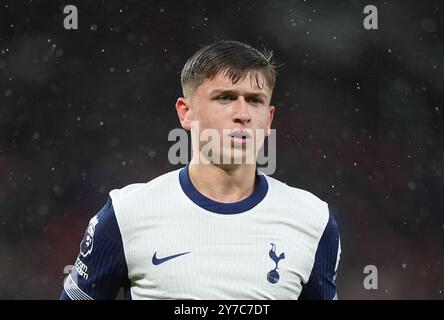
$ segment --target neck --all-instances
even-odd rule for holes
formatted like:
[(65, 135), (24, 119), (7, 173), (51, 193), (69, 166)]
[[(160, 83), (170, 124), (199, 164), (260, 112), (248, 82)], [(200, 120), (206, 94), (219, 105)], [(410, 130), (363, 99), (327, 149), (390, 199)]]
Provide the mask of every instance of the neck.
[(208, 198), (218, 202), (227, 203), (238, 202), (248, 197), (254, 192), (256, 172), (256, 165), (220, 165), (196, 163), (192, 161), (191, 162), (188, 169), (191, 182), (197, 190)]

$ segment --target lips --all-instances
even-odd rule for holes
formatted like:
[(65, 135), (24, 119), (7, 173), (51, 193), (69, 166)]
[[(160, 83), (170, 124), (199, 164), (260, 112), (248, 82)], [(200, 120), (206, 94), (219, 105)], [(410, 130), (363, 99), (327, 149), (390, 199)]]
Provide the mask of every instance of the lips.
[(246, 139), (249, 138), (251, 138), (251, 134), (247, 131), (237, 130), (233, 131), (229, 134), (230, 137)]
[(247, 139), (249, 139), (251, 138), (251, 134), (247, 131), (243, 130), (234, 130), (228, 135), (230, 138), (232, 143), (236, 145), (245, 145), (247, 141)]

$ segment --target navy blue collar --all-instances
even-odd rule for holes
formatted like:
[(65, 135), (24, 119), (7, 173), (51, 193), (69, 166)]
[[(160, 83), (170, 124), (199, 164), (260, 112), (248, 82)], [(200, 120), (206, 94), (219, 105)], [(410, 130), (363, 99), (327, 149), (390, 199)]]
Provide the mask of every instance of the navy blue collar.
[(264, 175), (256, 174), (256, 186), (254, 192), (247, 198), (238, 202), (230, 203), (221, 203), (208, 198), (199, 192), (191, 182), (188, 171), (188, 165), (179, 171), (179, 179), (182, 190), (190, 200), (200, 207), (211, 212), (221, 214), (238, 214), (250, 210), (262, 201), (266, 195), (268, 190), (268, 184)]

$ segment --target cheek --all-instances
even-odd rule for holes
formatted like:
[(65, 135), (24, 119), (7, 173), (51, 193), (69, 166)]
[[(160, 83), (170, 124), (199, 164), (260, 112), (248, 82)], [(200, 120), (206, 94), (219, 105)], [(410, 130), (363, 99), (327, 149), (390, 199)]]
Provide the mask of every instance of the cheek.
[(269, 124), (270, 120), (270, 116), (268, 112), (268, 110), (260, 110), (256, 115), (257, 123), (259, 127), (267, 127)]
[(228, 119), (230, 119), (228, 110), (227, 109), (217, 108), (217, 106), (214, 106), (210, 104), (212, 103), (207, 103), (209, 104), (199, 110), (198, 119), (202, 124), (206, 124), (208, 127), (212, 127), (217, 128), (222, 126), (227, 120)]

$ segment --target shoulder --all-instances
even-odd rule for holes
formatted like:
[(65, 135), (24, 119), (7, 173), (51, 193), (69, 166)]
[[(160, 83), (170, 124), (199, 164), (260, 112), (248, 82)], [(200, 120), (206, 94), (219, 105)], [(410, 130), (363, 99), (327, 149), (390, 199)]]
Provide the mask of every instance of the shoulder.
[(119, 189), (114, 189), (109, 192), (110, 197), (114, 206), (126, 202), (144, 195), (149, 194), (154, 195), (153, 191), (155, 191), (164, 188), (171, 188), (171, 186), (178, 182), (178, 175), (179, 169), (164, 174), (144, 183), (136, 183), (130, 184)]
[(271, 177), (266, 176), (267, 181), (269, 185), (269, 189), (271, 196), (275, 198), (275, 201), (281, 201), (281, 202), (315, 214), (320, 218), (325, 221), (325, 225), (328, 222), (330, 214), (329, 215), (328, 203), (324, 201), (317, 196), (310, 192), (306, 190), (291, 186), (283, 182)]

